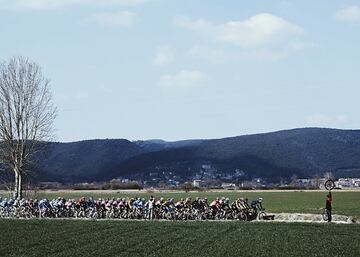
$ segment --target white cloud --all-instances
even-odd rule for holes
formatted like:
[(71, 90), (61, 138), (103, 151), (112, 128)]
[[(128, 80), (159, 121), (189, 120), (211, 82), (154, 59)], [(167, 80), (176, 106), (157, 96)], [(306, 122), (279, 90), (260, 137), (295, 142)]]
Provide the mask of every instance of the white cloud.
[(152, 62), (155, 65), (164, 65), (172, 63), (174, 60), (174, 54), (172, 49), (168, 46), (162, 46), (157, 49), (157, 50), (154, 58)]
[(212, 63), (221, 63), (227, 60), (246, 59), (278, 60), (286, 57), (292, 52), (301, 50), (313, 46), (311, 43), (303, 41), (304, 29), (280, 17), (267, 13), (261, 13), (244, 20), (236, 21), (230, 21), (223, 23), (216, 24), (202, 19), (192, 20), (184, 16), (178, 16), (174, 18), (174, 24), (178, 27), (192, 31), (203, 40), (201, 44), (197, 43), (188, 52), (189, 56), (193, 56), (208, 60)]
[(340, 20), (338, 21), (355, 22), (360, 22), (360, 7), (353, 5), (355, 6), (350, 6), (340, 10), (335, 14), (335, 19)]
[(33, 9), (53, 9), (69, 7), (76, 6), (133, 6), (142, 4), (150, 0), (2, 0), (1, 3), (4, 6), (12, 8)]
[[(84, 0), (62, 0), (58, 1), (54, 0), (14, 0), (13, 3), (13, 7), (19, 8), (40, 9), (50, 9), (66, 7), (80, 4), (84, 3)], [(11, 4), (8, 5), (11, 6)]]
[(311, 115), (306, 118), (306, 122), (308, 126), (318, 126), (331, 127), (335, 127), (343, 125), (347, 122), (348, 122), (348, 117), (345, 115), (332, 115), (318, 114), (314, 114), (312, 115)]
[(238, 57), (242, 59), (262, 60), (266, 60), (277, 61), (285, 58), (289, 56), (289, 51), (285, 50), (280, 50), (282, 49), (275, 50), (264, 48), (260, 49), (259, 49), (247, 51), (243, 51), (239, 53)]
[[(92, 0), (95, 4), (102, 5), (113, 5), (128, 6), (132, 6), (144, 4), (144, 3), (150, 1), (148, 0)], [(89, 0), (86, 2), (91, 2), (91, 0)]]
[(189, 70), (182, 70), (176, 74), (172, 75), (168, 74), (162, 75), (159, 82), (159, 86), (163, 88), (189, 88), (200, 87), (204, 86), (208, 78), (206, 74), (202, 72), (194, 70), (193, 71)]
[(204, 33), (206, 32), (207, 33), (211, 32), (213, 29), (214, 25), (209, 22), (202, 19), (199, 19), (195, 21), (190, 20), (188, 17), (184, 16), (176, 16), (174, 19), (174, 24), (181, 28), (184, 28), (199, 32)]
[(87, 19), (89, 22), (95, 22), (103, 25), (120, 26), (125, 27), (129, 27), (135, 23), (137, 19), (137, 17), (135, 13), (127, 11), (121, 11), (117, 12), (108, 12), (95, 14), (91, 16)]
[(303, 35), (303, 29), (300, 27), (281, 18), (268, 13), (261, 13), (242, 21), (231, 21), (220, 24), (213, 24), (210, 22), (201, 19), (193, 21), (186, 17), (176, 17), (174, 22), (179, 27), (191, 30), (201, 35), (207, 39), (210, 39), (216, 42), (246, 48), (254, 48), (267, 46), (280, 47), (284, 45), (290, 46), (296, 42), (299, 42), (299, 38)]

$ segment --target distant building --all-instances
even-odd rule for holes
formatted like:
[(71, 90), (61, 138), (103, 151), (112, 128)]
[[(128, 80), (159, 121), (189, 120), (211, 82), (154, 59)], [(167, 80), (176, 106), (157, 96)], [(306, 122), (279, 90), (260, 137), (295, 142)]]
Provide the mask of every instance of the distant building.
[(340, 178), (336, 181), (335, 182), (336, 186), (340, 188), (345, 188), (360, 187), (360, 178)]
[(311, 179), (307, 179), (301, 178), (303, 179), (297, 179), (297, 184), (302, 187), (308, 187), (312, 186), (312, 181)]
[(339, 178), (338, 181), (335, 182), (336, 186), (342, 188), (349, 188), (353, 186), (352, 183), (352, 179), (348, 178)]
[(360, 187), (360, 178), (353, 178), (353, 183), (354, 187)]
[(221, 187), (224, 189), (236, 189), (236, 185), (232, 183), (222, 183)]
[(62, 185), (61, 183), (57, 182), (40, 182), (39, 184), (40, 188), (52, 188), (52, 189), (56, 188), (60, 188)]
[(192, 186), (193, 185), (195, 187), (201, 187), (201, 182), (203, 181), (199, 180), (193, 180)]

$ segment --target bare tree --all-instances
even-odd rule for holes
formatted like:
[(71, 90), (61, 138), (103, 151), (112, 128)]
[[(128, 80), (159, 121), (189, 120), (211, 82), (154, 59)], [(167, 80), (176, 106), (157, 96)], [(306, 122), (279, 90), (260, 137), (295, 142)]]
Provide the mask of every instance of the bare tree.
[(312, 184), (315, 188), (319, 189), (317, 188), (320, 188), (320, 184), (321, 180), (320, 176), (316, 174), (313, 178), (312, 180)]
[(290, 181), (291, 186), (296, 187), (297, 187), (299, 183), (298, 182), (298, 178), (296, 174), (293, 174), (291, 178), (291, 183)]
[(326, 172), (324, 173), (324, 177), (326, 180), (329, 179), (333, 179), (334, 177), (331, 171)]
[(0, 163), (14, 173), (15, 180), (14, 187), (14, 197), (19, 200), (22, 196), (23, 176), (29, 171), (36, 156), (42, 149), (43, 142), (52, 139), (54, 130), (53, 124), (56, 117), (57, 110), (52, 101), (52, 95), (49, 89), (49, 80), (44, 77), (40, 66), (36, 63), (31, 61), (25, 57), (13, 57), (7, 62), (0, 63)]

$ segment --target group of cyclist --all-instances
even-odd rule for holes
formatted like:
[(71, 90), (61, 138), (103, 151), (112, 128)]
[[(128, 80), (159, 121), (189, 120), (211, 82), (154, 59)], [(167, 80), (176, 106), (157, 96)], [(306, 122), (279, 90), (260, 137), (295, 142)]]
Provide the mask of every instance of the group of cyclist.
[(264, 214), (264, 209), (262, 205), (262, 198), (258, 198), (250, 203), (247, 198), (239, 198), (232, 202), (228, 198), (222, 197), (209, 202), (207, 198), (202, 198), (196, 197), (193, 201), (192, 198), (181, 199), (175, 202), (173, 198), (162, 198), (156, 199), (152, 196), (147, 200), (139, 197), (131, 198), (103, 199), (101, 198), (96, 200), (92, 198), (87, 199), (83, 197), (77, 200), (73, 199), (67, 199), (60, 197), (51, 200), (45, 199), (38, 200), (30, 199), (15, 200), (13, 199), (0, 199), (0, 217), (13, 217), (30, 218), (34, 217), (43, 218), (92, 218), (101, 219), (105, 218), (134, 219), (145, 219), (190, 220), (225, 219), (248, 220), (254, 220)]

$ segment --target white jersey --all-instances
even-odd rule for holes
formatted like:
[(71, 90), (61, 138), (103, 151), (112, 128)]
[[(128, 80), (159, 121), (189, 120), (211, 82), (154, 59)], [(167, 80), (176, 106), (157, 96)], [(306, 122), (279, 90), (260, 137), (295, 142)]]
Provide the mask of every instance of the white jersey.
[(148, 208), (151, 209), (153, 208), (154, 204), (154, 200), (149, 200), (148, 203)]

